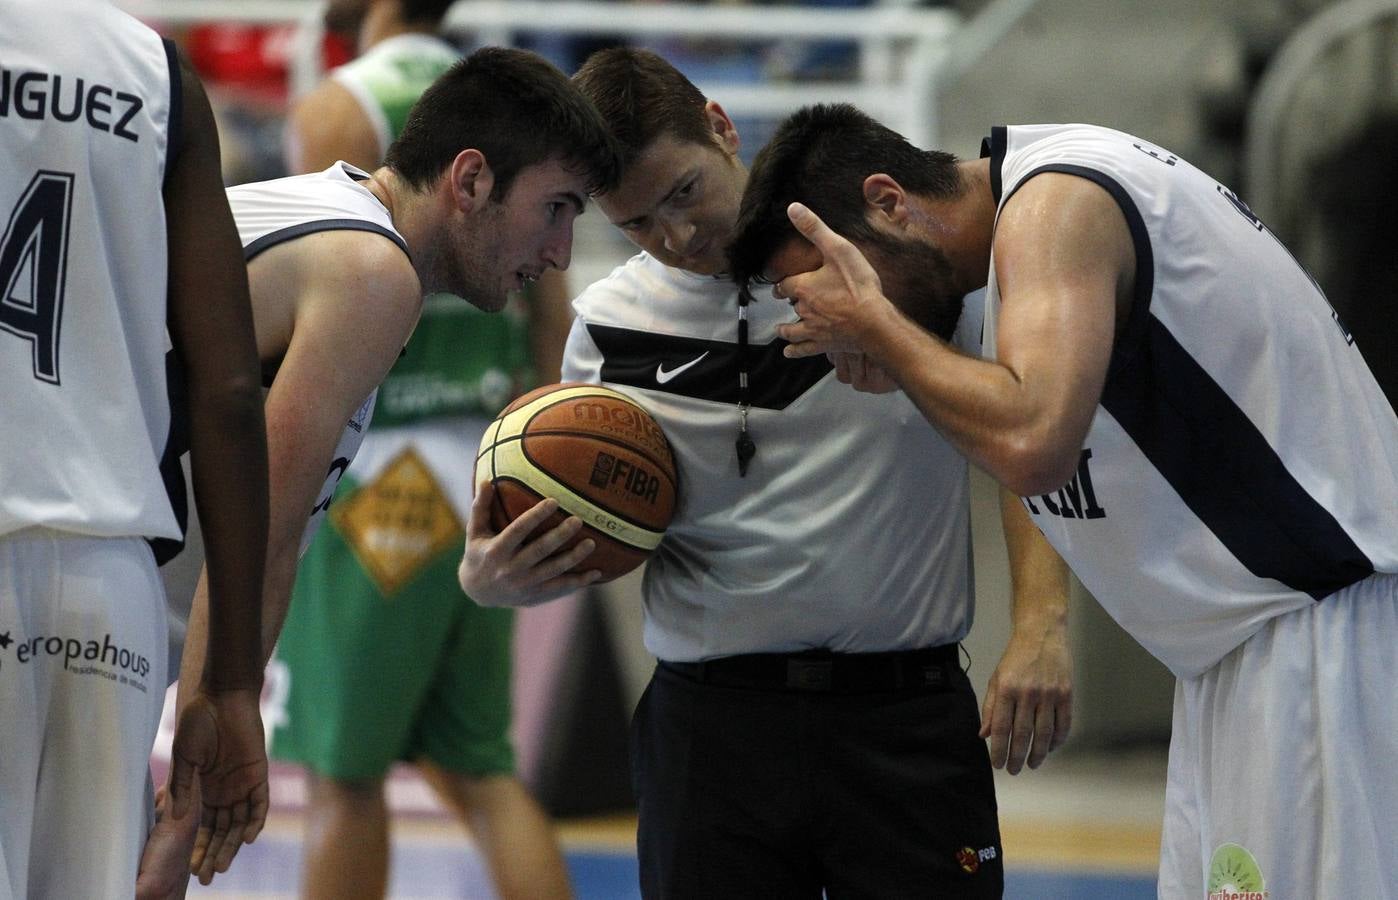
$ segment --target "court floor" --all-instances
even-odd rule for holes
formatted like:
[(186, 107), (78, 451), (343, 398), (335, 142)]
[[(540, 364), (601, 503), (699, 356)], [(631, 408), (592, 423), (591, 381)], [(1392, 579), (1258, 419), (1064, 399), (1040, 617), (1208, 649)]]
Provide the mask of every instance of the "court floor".
[[(1154, 875), (1159, 844), (1159, 822), (1163, 799), (1164, 752), (1152, 750), (1125, 754), (1067, 756), (1049, 761), (1040, 771), (1013, 777), (997, 773), (1006, 871), (1006, 900), (1153, 900), (1156, 896)], [(463, 832), (440, 815), (418, 811), (402, 815), (395, 824), (390, 897), (411, 900), (446, 898), (494, 900), (484, 869)], [(634, 818), (626, 814), (559, 822), (559, 830), (578, 900), (638, 900), (634, 846)], [(278, 813), (257, 843), (243, 850), (232, 869), (207, 889), (194, 884), (189, 897), (263, 899), (295, 897), (300, 875), (301, 821), (296, 813)]]

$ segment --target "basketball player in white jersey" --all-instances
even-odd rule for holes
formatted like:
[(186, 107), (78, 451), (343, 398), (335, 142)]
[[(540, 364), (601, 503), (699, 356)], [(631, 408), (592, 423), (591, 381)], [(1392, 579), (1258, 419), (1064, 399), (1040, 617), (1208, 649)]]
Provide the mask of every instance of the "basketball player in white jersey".
[[(181, 537), (185, 504), (173, 502), (163, 475), (174, 418), (167, 390), (167, 329), (187, 376), (193, 465), (210, 545), (211, 621), (206, 665), (191, 673), (189, 703), (177, 729), (172, 770), (173, 813), (206, 829), (206, 845), (218, 848), (256, 836), (267, 809), (267, 770), (258, 711), (260, 586), (267, 526), (265, 440), (246, 280), (220, 179), (217, 135), (207, 99), (195, 75), (155, 32), (105, 3), (11, 0), (0, 11), (0, 220), (7, 223), (0, 241), (0, 701), (0, 898), (130, 897), (147, 828), (146, 772), (166, 681), (164, 595), (150, 541)], [(202, 780), (203, 814), (189, 815), (194, 767)]]
[[(942, 433), (1013, 492), (1088, 588), (1125, 628), (1178, 675), (1159, 890), (1162, 898), (1398, 898), (1398, 781), (1390, 763), (1398, 757), (1398, 638), (1398, 420), (1322, 291), (1239, 197), (1166, 149), (1109, 129), (1075, 124), (995, 128), (976, 162), (918, 150), (850, 106), (808, 108), (787, 120), (754, 165), (734, 252), (737, 277), (771, 279), (801, 319), (782, 328), (794, 357), (836, 351), (863, 355), (844, 375), (868, 388), (901, 387)], [(960, 355), (920, 327), (939, 318), (948, 298), (987, 285), (986, 360)]]
[[(262, 615), (264, 665), (285, 619), (298, 559), (328, 510), (335, 486), (353, 458), (371, 417), (378, 384), (398, 358), (418, 318), (425, 293), (448, 291), (487, 311), (500, 311), (508, 295), (550, 268), (565, 269), (570, 261), (573, 223), (591, 193), (615, 179), (615, 147), (596, 113), (561, 72), (532, 52), (486, 47), (447, 71), (423, 93), (381, 167), (370, 174), (341, 162), (317, 173), (234, 187), (228, 191), (248, 267), (257, 344), (265, 384), (271, 506)], [(164, 830), (147, 850), (152, 896), (173, 890), (181, 836)], [(200, 671), (206, 600), (202, 581), (194, 599), (181, 675)], [(228, 862), (206, 856), (197, 874), (205, 883)], [(558, 527), (571, 534), (580, 522)]]
[[(423, 541), (428, 522), (464, 521), (470, 505), (474, 456), (485, 428), (509, 398), (536, 384), (555, 382), (570, 321), (565, 273), (550, 268), (501, 315), (488, 315), (449, 295), (427, 298), (412, 338), (381, 387), (373, 421), (335, 493), (338, 510), (355, 509), (354, 517), (332, 516), (302, 557), (289, 610), (268, 675), (283, 702), (265, 712), (271, 758), (304, 766), (307, 779), (302, 897), (383, 898), (390, 882), (391, 818), (385, 778), (395, 760), (409, 761), (467, 828), (501, 900), (564, 900), (571, 897), (567, 868), (547, 815), (515, 773), (511, 726), (513, 613), (479, 606), (461, 592), (447, 559), (452, 536)], [(454, 0), (332, 0), (325, 8), (326, 25), (356, 38), (357, 58), (333, 71), (289, 109), (285, 131), (287, 166), (292, 173), (318, 172), (339, 159), (371, 171), (381, 163), (419, 96), (463, 54), (437, 31)], [(410, 472), (414, 490), (398, 490)]]

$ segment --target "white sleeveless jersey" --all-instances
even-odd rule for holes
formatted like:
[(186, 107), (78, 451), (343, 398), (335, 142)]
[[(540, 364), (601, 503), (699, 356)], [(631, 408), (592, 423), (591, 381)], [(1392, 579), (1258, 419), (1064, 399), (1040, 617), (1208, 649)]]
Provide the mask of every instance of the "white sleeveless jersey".
[[(260, 253), (283, 242), (315, 232), (347, 229), (374, 232), (391, 240), (408, 253), (406, 242), (394, 227), (388, 211), (374, 195), (358, 182), (368, 178), (368, 174), (342, 161), (320, 172), (228, 188), (228, 196), (247, 260), (251, 264)], [(345, 427), (301, 540), (300, 552), (304, 553), (328, 510), (336, 485), (355, 456), (371, 419), (377, 391), (372, 392)]]
[[(1315, 602), (1376, 572), (1398, 572), (1398, 420), (1340, 321), (1306, 272), (1235, 194), (1177, 156), (1130, 135), (1082, 124), (996, 128), (988, 142), (993, 190), (1002, 207), (1027, 179), (1044, 172), (1065, 172), (1092, 180), (1110, 193), (1125, 214), (1136, 252), (1136, 292), (1128, 322), (1116, 341), (1105, 386), (1073, 480), (1053, 494), (1023, 499), (1033, 518), (1090, 591), (1129, 633), (1180, 676), (1191, 676), (1209, 667), (1273, 617)], [(987, 354), (994, 355), (994, 325), (1000, 301), (993, 260), (987, 294)]]
[(0, 411), (0, 535), (35, 525), (95, 536), (180, 537), (159, 466), (171, 431), (165, 364), (168, 273), (166, 224), (161, 192), (168, 163), (178, 152), (181, 82), (173, 50), (155, 32), (106, 3), (68, 0), (7, 0), (0, 8), (0, 224)]
[[(563, 368), (564, 380), (602, 383), (631, 395), (659, 421), (673, 446), (679, 470), (680, 498), (674, 521), (644, 571), (645, 646), (661, 660), (693, 661), (726, 655), (828, 648), (842, 652), (875, 652), (945, 644), (965, 637), (972, 617), (967, 463), (929, 424), (902, 392), (866, 396), (839, 382), (824, 357), (786, 360), (775, 327), (795, 319), (791, 307), (764, 290), (749, 307), (751, 408), (747, 425), (757, 449), (744, 478), (739, 476), (735, 448), (739, 427), (737, 292), (730, 280), (674, 270), (642, 252), (578, 296)], [(981, 306), (979, 295), (967, 305), (959, 330), (978, 353)]]

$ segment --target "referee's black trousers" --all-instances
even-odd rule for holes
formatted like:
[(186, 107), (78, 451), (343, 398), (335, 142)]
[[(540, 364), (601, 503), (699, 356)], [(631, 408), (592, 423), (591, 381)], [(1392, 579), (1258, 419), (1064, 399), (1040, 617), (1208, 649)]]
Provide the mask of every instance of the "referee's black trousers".
[(631, 758), (640, 816), (638, 842), (642, 892), (646, 900), (821, 900), (865, 900), (999, 898), (1003, 891), (1003, 868), (992, 775), (985, 743), (978, 737), (979, 707), (953, 645), (899, 654), (810, 654), (731, 657), (699, 664), (660, 663), (638, 706), (632, 728)]

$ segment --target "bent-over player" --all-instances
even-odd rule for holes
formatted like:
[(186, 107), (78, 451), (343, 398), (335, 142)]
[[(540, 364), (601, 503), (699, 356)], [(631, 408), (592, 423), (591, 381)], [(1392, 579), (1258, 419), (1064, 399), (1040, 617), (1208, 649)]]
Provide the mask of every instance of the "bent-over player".
[[(334, 487), (354, 456), (372, 412), (377, 386), (398, 357), (417, 320), (424, 293), (447, 290), (490, 312), (502, 309), (508, 295), (550, 268), (565, 268), (570, 260), (573, 222), (592, 191), (610, 185), (615, 173), (615, 148), (594, 110), (555, 68), (532, 52), (486, 47), (448, 70), (422, 95), (382, 167), (371, 174), (339, 162), (323, 172), (234, 187), (227, 191), (247, 259), (257, 340), (267, 392), (271, 508), (263, 618), (263, 655), (270, 654), (286, 612), (299, 554), (327, 513)], [(182, 673), (198, 671), (205, 602), (202, 585), (195, 597)], [(152, 873), (171, 873), (179, 835), (164, 834), (148, 853), (158, 855)], [(213, 877), (206, 861), (200, 880)]]
[[(867, 385), (897, 383), (941, 433), (1017, 495), (1033, 520), (1117, 621), (1178, 676), (1166, 798), (1159, 894), (1169, 899), (1214, 896), (1224, 888), (1279, 897), (1398, 897), (1398, 778), (1377, 761), (1398, 758), (1398, 707), (1392, 696), (1398, 653), (1398, 420), (1322, 291), (1238, 195), (1166, 149), (1110, 129), (1079, 124), (994, 128), (978, 161), (918, 150), (850, 106), (808, 108), (786, 121), (754, 165), (733, 250), (735, 277), (774, 280), (801, 320), (780, 328), (796, 358), (834, 350), (864, 354), (852, 377)], [(960, 354), (924, 328), (947, 298), (987, 285), (987, 360)]]

